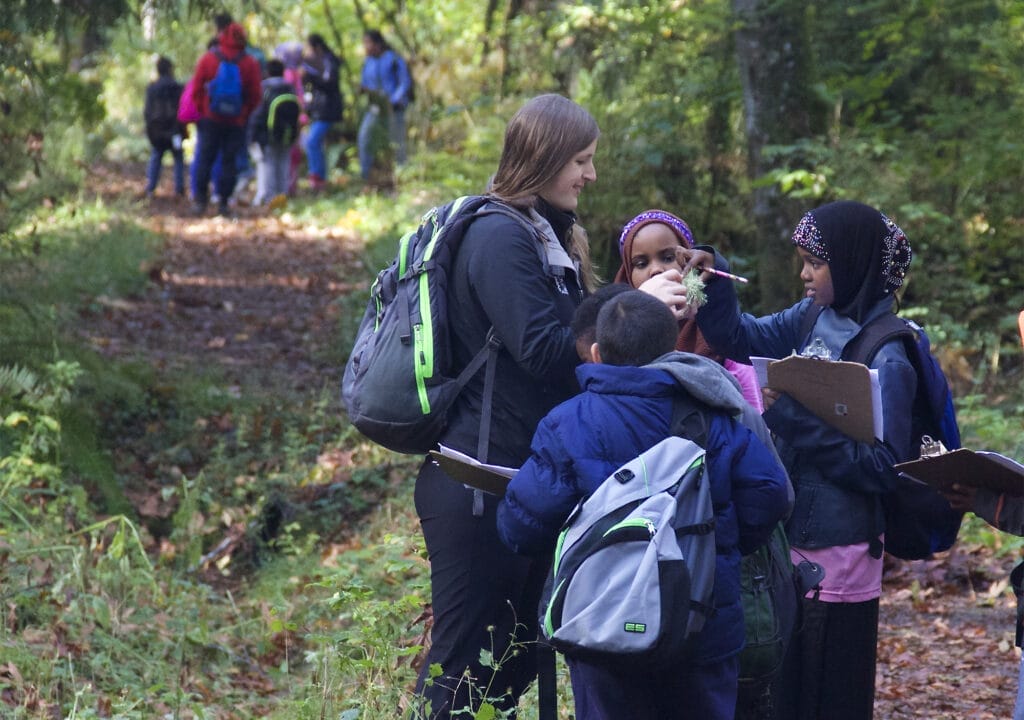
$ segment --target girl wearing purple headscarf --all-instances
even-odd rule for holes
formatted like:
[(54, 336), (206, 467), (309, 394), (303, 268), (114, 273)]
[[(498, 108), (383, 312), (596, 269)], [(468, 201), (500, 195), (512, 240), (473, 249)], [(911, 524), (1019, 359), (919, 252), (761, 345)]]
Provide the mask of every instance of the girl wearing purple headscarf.
[[(806, 720), (871, 720), (873, 709), (878, 616), (885, 528), (881, 497), (897, 480), (892, 465), (913, 458), (916, 446), (910, 427), (917, 376), (899, 340), (884, 344), (869, 365), (879, 371), (885, 436), (870, 443), (858, 442), (825, 423), (789, 395), (766, 392), (765, 421), (776, 437), (776, 444), (795, 489), (797, 502), (785, 527), (797, 561), (806, 558), (825, 569), (825, 580), (803, 600), (803, 626), (794, 638), (778, 685), (778, 717)], [(840, 359), (847, 343), (871, 320), (896, 308), (895, 291), (901, 287), (912, 257), (907, 237), (891, 220), (874, 208), (853, 201), (833, 202), (806, 213), (791, 237), (803, 265), (800, 273), (806, 297), (788, 309), (759, 318), (740, 313), (732, 282), (705, 273), (707, 303), (697, 314), (698, 325), (709, 342), (735, 360), (746, 361), (752, 355), (780, 358), (814, 347), (814, 354)], [(711, 267), (724, 270), (728, 265), (709, 248), (688, 252), (686, 268)], [(801, 331), (813, 304), (820, 310), (809, 334)]]
[[(668, 272), (675, 281), (681, 281), (684, 259), (679, 250), (693, 248), (694, 240), (692, 232), (684, 220), (663, 210), (650, 209), (636, 216), (624, 226), (619, 239), (619, 247), (622, 264), (614, 279), (615, 283), (625, 283), (637, 289), (647, 281)], [(749, 365), (734, 362), (712, 348), (702, 335), (691, 312), (678, 319), (680, 329), (675, 349), (711, 358), (723, 365), (737, 381), (745, 399), (760, 412), (764, 409), (754, 369)], [(663, 300), (656, 291), (651, 293)], [(678, 278), (671, 271), (679, 272)]]

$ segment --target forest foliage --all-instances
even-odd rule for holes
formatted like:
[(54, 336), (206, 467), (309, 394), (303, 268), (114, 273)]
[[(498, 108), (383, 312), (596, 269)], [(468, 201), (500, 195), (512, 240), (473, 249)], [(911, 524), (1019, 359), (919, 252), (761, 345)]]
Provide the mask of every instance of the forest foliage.
[[(968, 362), (970, 380), (999, 367), (997, 352), (1011, 352), (1013, 310), (1024, 305), (1020, 268), (1024, 243), (1019, 190), (1024, 172), (1024, 149), (1018, 129), (1024, 121), (1024, 6), (1012, 0), (945, 0), (800, 3), (783, 1), (734, 3), (672, 0), (568, 3), (555, 1), (315, 2), (178, 0), (171, 2), (108, 0), (36, 3), (20, 0), (0, 21), (0, 103), (5, 151), (0, 167), (0, 248), (16, 251), (12, 230), (44, 204), (69, 191), (102, 155), (137, 157), (146, 151), (140, 130), (140, 100), (157, 54), (168, 55), (185, 78), (212, 33), (211, 13), (225, 7), (246, 24), (252, 43), (265, 49), (319, 30), (344, 57), (348, 131), (358, 120), (362, 29), (381, 26), (398, 50), (409, 56), (420, 93), (412, 118), (414, 142), (430, 155), (430, 178), (448, 192), (480, 188), (495, 165), (503, 123), (523, 98), (546, 90), (569, 94), (591, 110), (600, 121), (599, 182), (584, 194), (580, 208), (599, 262), (609, 276), (615, 269), (614, 240), (624, 221), (644, 207), (662, 206), (688, 219), (699, 241), (717, 245), (758, 282), (771, 287), (793, 264), (760, 268), (758, 248), (765, 244), (787, 258), (786, 244), (760, 226), (757, 191), (766, 188), (788, 199), (782, 227), (791, 227), (804, 210), (835, 198), (853, 198), (878, 206), (901, 223), (918, 253), (904, 300)], [(782, 62), (773, 75), (796, 79), (767, 88), (748, 88), (742, 81), (736, 35), (773, 17), (792, 30), (778, 43), (801, 48), (798, 54), (767, 46), (765, 63)], [(767, 92), (795, 126), (756, 128), (758, 92)], [(797, 285), (794, 272), (770, 298), (751, 295), (751, 304), (789, 301)], [(759, 140), (757, 174), (751, 174), (750, 135), (776, 131)]]
[[(0, 15), (0, 526), (0, 580), (6, 616), (0, 643), (41, 625), (56, 627), (58, 662), (41, 659), (30, 641), (0, 660), (0, 689), (16, 687), (23, 711), (30, 704), (15, 666), (50, 680), (48, 701), (74, 717), (110, 717), (112, 687), (146, 688), (147, 704), (120, 697), (124, 718), (188, 706), (195, 717), (218, 696), (260, 717), (277, 691), (255, 667), (273, 665), (284, 679), (302, 663), (323, 696), (309, 695), (281, 717), (318, 717), (328, 701), (345, 718), (354, 687), (367, 687), (360, 707), (392, 707), (410, 677), (410, 646), (398, 643), (425, 598), (422, 551), (409, 513), (380, 508), (373, 546), (349, 542), (346, 557), (328, 577), (314, 550), (324, 517), (283, 524), (275, 548), (288, 562), (255, 576), (252, 601), (216, 595), (188, 575), (224, 530), (261, 523), (279, 495), (344, 468), (358, 492), (343, 516), (365, 513), (411, 464), (357, 443), (332, 398), (282, 398), (252, 386), (239, 400), (202, 373), (169, 381), (141, 363), (112, 365), (74, 344), (68, 329), (143, 288), (157, 237), (81, 191), (99, 164), (144, 160), (148, 152), (141, 121), (142, 96), (158, 54), (173, 59), (179, 79), (187, 77), (213, 32), (212, 14), (226, 9), (244, 24), (253, 43), (269, 53), (276, 44), (318, 31), (345, 59), (342, 81), (347, 107), (342, 136), (353, 134), (363, 103), (357, 92), (362, 29), (377, 26), (410, 61), (418, 93), (409, 117), (414, 159), (399, 175), (399, 200), (346, 197), (298, 205), (302, 221), (349, 227), (371, 242), (356, 287), (392, 252), (395, 240), (429, 204), (483, 189), (497, 162), (504, 124), (524, 98), (543, 92), (563, 92), (587, 107), (601, 124), (596, 182), (581, 195), (580, 215), (603, 275), (615, 273), (618, 229), (643, 208), (660, 207), (686, 217), (699, 242), (717, 246), (751, 282), (741, 301), (751, 311), (775, 309), (800, 294), (787, 232), (807, 209), (834, 199), (856, 199), (877, 206), (902, 225), (916, 256), (901, 300), (905, 313), (926, 325), (955, 388), (968, 439), (1011, 454), (1023, 452), (1024, 368), (1015, 318), (1024, 305), (1024, 4), (1017, 0), (881, 0), (802, 2), (795, 0), (486, 0), (59, 0), (12, 0)], [(155, 502), (174, 509), (148, 528), (124, 496), (126, 477), (142, 466), (166, 482)], [(340, 365), (364, 297), (341, 297), (335, 363)], [(78, 703), (87, 694), (72, 657), (89, 645), (97, 686), (90, 716)], [(300, 586), (321, 592), (305, 609), (291, 603)], [(301, 660), (292, 655), (300, 625), (308, 631)], [(382, 579), (383, 589), (364, 586), (366, 567)], [(232, 677), (210, 677), (209, 668), (227, 668)]]

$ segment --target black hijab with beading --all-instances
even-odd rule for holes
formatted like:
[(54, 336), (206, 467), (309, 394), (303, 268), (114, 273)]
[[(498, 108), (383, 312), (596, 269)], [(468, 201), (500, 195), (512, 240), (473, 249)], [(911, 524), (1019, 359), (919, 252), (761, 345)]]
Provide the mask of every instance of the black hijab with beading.
[(912, 259), (911, 247), (903, 231), (877, 209), (855, 201), (837, 201), (807, 212), (794, 231), (792, 242), (828, 263), (834, 291), (833, 309), (863, 325), (868, 313), (881, 299), (892, 294), (901, 286)]

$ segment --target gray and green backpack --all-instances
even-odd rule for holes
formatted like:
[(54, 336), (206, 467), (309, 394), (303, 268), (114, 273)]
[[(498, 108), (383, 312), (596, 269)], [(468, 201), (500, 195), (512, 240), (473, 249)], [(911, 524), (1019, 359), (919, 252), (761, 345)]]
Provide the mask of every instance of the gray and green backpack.
[(672, 435), (616, 470), (570, 514), (558, 538), (552, 568), (542, 596), (540, 624), (545, 640), (568, 656), (594, 661), (662, 664), (685, 657), (692, 637), (700, 631), (713, 610), (713, 590), (716, 562), (714, 515), (704, 448), (689, 437), (706, 437), (706, 433), (681, 432), (688, 419), (695, 418), (706, 431), (704, 415), (685, 398), (675, 400)]
[(367, 438), (389, 449), (407, 454), (422, 454), (434, 448), (445, 427), (449, 409), (469, 380), (486, 364), (481, 444), (484, 448), (489, 430), (489, 402), (500, 341), (490, 332), (487, 341), (466, 367), (455, 369), (450, 346), (447, 292), (452, 264), (468, 225), (483, 214), (500, 213), (539, 233), (523, 214), (489, 196), (465, 196), (427, 211), (418, 227), (401, 238), (396, 259), (377, 276), (342, 379), (342, 400), (352, 424)]

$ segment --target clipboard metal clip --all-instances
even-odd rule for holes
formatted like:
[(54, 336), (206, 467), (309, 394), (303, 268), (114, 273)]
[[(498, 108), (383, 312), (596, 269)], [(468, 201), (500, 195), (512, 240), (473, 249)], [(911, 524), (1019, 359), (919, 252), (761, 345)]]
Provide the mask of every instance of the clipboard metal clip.
[(813, 341), (800, 355), (816, 359), (828, 360), (832, 359), (832, 354), (830, 349), (820, 337), (815, 337)]
[(928, 435), (924, 435), (921, 442), (920, 455), (921, 458), (932, 457), (936, 457), (944, 454), (948, 452), (947, 448), (943, 444), (941, 440), (937, 440)]

